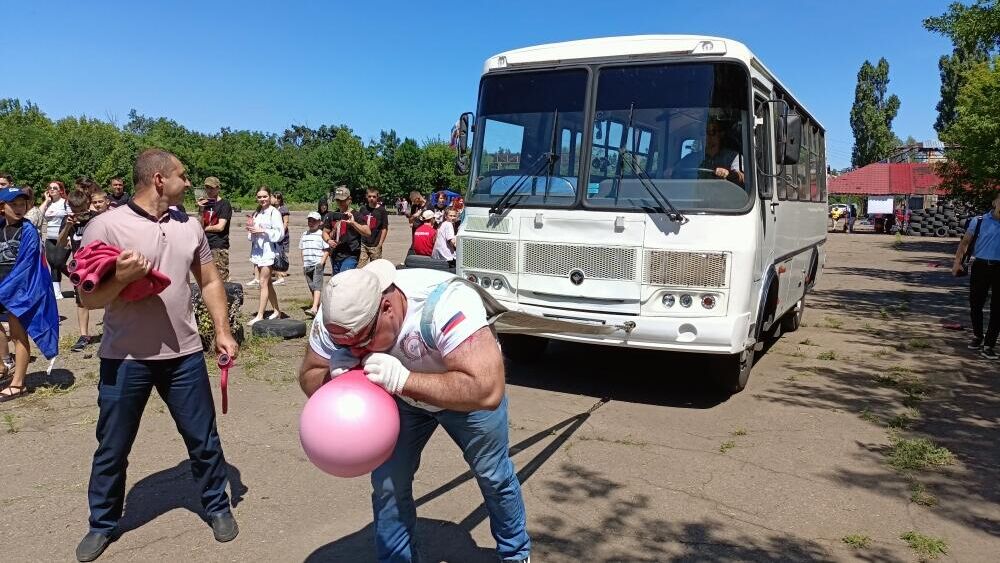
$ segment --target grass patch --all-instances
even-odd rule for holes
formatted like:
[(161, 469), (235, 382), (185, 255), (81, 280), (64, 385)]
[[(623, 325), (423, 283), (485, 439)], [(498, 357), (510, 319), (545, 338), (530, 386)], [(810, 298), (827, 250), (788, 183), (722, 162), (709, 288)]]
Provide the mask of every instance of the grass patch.
[(313, 302), (312, 298), (295, 298), (290, 300), (290, 306), (296, 310), (302, 310), (311, 308)]
[(886, 358), (892, 355), (892, 350), (882, 348), (872, 353), (872, 357), (879, 359)]
[(874, 424), (879, 424), (880, 420), (869, 408), (865, 408), (859, 415), (861, 419)]
[(883, 320), (888, 320), (890, 317), (888, 312), (886, 308), (882, 308), (881, 307), (879, 312), (880, 316)]
[(736, 437), (741, 436), (745, 436), (748, 434), (747, 430), (741, 427), (742, 428), (738, 428), (732, 432), (731, 433), (732, 436)]
[(952, 464), (954, 460), (953, 454), (944, 447), (937, 446), (929, 440), (924, 438), (910, 439), (905, 439), (894, 436), (890, 438), (890, 449), (888, 455), (888, 464), (899, 471), (909, 471), (925, 469), (930, 466), (943, 466)]
[(920, 338), (913, 338), (909, 340), (908, 345), (910, 348), (917, 349), (924, 349), (931, 348), (930, 343), (926, 339)]
[(6, 426), (6, 432), (9, 434), (13, 434), (18, 432), (20, 428), (19, 423), (19, 417), (11, 413), (4, 413), (3, 418), (4, 425)]
[(880, 337), (883, 335), (883, 331), (873, 326), (869, 322), (864, 322), (861, 329), (864, 332)]
[(913, 419), (905, 413), (896, 415), (887, 421), (887, 425), (890, 429), (901, 430), (909, 429), (913, 423)]
[(271, 357), (271, 348), (282, 340), (280, 337), (262, 337), (251, 333), (246, 339), (241, 347), (238, 362), (241, 367), (247, 372), (251, 372), (264, 365)]
[(811, 346), (815, 346), (817, 344), (814, 344), (808, 337), (800, 342), (801, 345)]
[(837, 359), (837, 355), (835, 351), (830, 350), (822, 352), (817, 355), (817, 359), (822, 360), (831, 361)]
[(923, 506), (930, 507), (936, 506), (938, 504), (938, 500), (934, 495), (929, 493), (923, 484), (915, 481), (910, 482), (910, 489), (911, 493), (910, 498), (910, 502)]
[(827, 317), (824, 319), (826, 327), (833, 329), (840, 329), (843, 325), (843, 321), (839, 319), (830, 317)]
[(77, 383), (68, 386), (52, 385), (42, 385), (35, 388), (32, 394), (32, 398), (41, 399), (45, 399), (67, 394), (71, 392), (77, 388)]
[(907, 542), (908, 546), (923, 558), (936, 559), (938, 556), (947, 554), (947, 544), (943, 540), (921, 534), (915, 531), (910, 531), (901, 535), (899, 538)]
[(863, 534), (851, 534), (841, 538), (844, 543), (849, 546), (856, 549), (862, 549), (866, 548), (871, 544), (872, 540), (870, 536)]
[(719, 451), (724, 454), (736, 447), (736, 442), (733, 440), (729, 440), (722, 443), (719, 448)]
[(577, 439), (582, 442), (589, 441), (593, 441), (597, 442), (627, 446), (640, 447), (644, 447), (648, 445), (648, 443), (643, 441), (634, 440), (629, 437), (622, 439), (615, 439), (613, 440), (601, 437), (590, 437), (582, 436)]

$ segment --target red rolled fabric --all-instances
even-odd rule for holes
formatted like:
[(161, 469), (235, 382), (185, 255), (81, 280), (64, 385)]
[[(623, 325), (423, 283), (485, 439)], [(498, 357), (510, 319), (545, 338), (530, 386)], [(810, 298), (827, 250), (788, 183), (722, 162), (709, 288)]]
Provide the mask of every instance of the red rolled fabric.
[(79, 285), (80, 289), (86, 292), (93, 292), (99, 282), (115, 268), (117, 257), (108, 256), (94, 259), (94, 262), (88, 262), (91, 266), (86, 272)]
[[(121, 250), (102, 241), (95, 241), (81, 248), (76, 252), (74, 270), (71, 281), (85, 292), (92, 292), (114, 272), (117, 257), (121, 254)], [(167, 276), (152, 268), (146, 276), (131, 283), (122, 290), (119, 297), (125, 301), (137, 301), (158, 294), (170, 285), (171, 281)], [(78, 280), (73, 281), (73, 274)]]

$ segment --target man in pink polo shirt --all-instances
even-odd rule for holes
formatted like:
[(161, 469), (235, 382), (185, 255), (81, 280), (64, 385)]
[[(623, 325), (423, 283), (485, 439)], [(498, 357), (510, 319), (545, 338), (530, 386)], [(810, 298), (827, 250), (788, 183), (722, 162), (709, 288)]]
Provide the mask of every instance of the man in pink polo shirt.
[[(216, 268), (201, 223), (176, 210), (190, 184), (184, 166), (172, 153), (151, 148), (138, 155), (133, 172), (135, 195), (125, 205), (91, 219), (81, 244), (102, 241), (122, 249), (113, 275), (101, 283), (94, 292), (81, 294), (82, 305), (90, 309), (105, 308), (104, 331), (100, 346), (99, 417), (97, 424), (98, 447), (94, 455), (88, 494), (90, 510), (90, 530), (76, 549), (78, 561), (94, 561), (116, 536), (124, 504), (127, 460), (146, 403), (154, 386), (168, 407), (189, 451), (192, 472), (201, 492), (201, 500), (216, 540), (223, 542), (235, 539), (238, 531), (226, 490), (228, 480), (226, 464), (216, 426), (214, 404), (202, 348), (192, 308), (188, 274), (198, 283), (215, 327), (217, 351), (235, 358), (239, 350), (229, 327), (223, 282)], [(162, 293), (129, 303), (118, 297), (128, 284), (145, 276), (153, 267), (172, 281)]]

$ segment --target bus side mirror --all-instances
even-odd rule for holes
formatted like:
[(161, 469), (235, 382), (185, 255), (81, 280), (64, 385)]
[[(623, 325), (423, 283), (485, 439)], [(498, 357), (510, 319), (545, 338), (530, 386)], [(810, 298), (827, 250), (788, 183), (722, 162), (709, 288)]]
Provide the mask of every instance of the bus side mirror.
[(452, 142), (457, 148), (457, 154), (455, 162), (455, 172), (459, 175), (464, 175), (468, 173), (469, 169), (469, 152), (468, 143), (469, 121), (473, 114), (468, 112), (461, 114), (456, 130), (453, 133)]
[(789, 112), (784, 117), (784, 122), (782, 144), (782, 164), (787, 165), (793, 165), (798, 163), (799, 157), (800, 146), (802, 135), (802, 122), (801, 118), (797, 113)]

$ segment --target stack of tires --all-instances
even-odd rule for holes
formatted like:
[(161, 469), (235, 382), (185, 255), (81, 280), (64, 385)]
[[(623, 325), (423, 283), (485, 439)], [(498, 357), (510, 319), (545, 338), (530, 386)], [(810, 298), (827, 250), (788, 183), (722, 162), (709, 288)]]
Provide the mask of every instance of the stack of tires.
[(911, 211), (908, 234), (917, 236), (940, 237), (958, 237), (964, 235), (968, 217), (970, 216), (964, 208), (958, 208), (950, 203), (946, 203), (935, 207)]
[[(195, 283), (191, 283), (191, 300), (203, 346), (205, 351), (214, 350), (214, 326), (203, 300), (199, 286)], [(238, 344), (242, 344), (245, 337), (244, 328), (242, 324), (240, 311), (244, 301), (243, 285), (227, 282), (224, 284), (226, 296), (229, 321), (233, 335)]]

